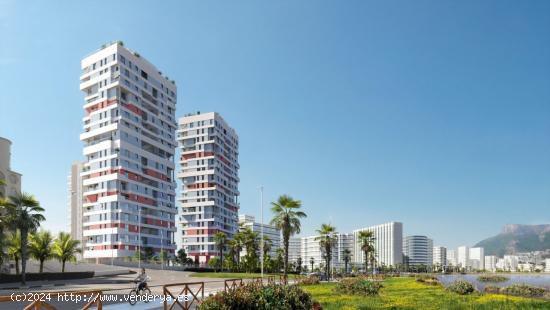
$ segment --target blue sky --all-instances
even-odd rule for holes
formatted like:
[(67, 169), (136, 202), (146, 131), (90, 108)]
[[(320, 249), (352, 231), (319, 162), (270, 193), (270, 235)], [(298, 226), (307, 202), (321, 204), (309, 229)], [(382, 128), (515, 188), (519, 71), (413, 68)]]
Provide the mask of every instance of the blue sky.
[(550, 223), (550, 2), (546, 1), (108, 1), (0, 1), (0, 135), (13, 140), (12, 169), (23, 173), (24, 190), (35, 194), (47, 210), (45, 227), (55, 231), (66, 228), (67, 176), (71, 161), (81, 159), (82, 145), (78, 137), (82, 129), (83, 96), (79, 91), (80, 59), (110, 40), (123, 40), (126, 46), (139, 52), (178, 83), (178, 116), (197, 110), (219, 112), (240, 134), (241, 212), (259, 215), (259, 184), (265, 185), (266, 203), (284, 192), (302, 200), (308, 217), (303, 223), (303, 233), (310, 234), (323, 222), (331, 222), (342, 232), (389, 221), (403, 221), (405, 234), (427, 234), (438, 244), (450, 246), (473, 243), (497, 233), (504, 223)]

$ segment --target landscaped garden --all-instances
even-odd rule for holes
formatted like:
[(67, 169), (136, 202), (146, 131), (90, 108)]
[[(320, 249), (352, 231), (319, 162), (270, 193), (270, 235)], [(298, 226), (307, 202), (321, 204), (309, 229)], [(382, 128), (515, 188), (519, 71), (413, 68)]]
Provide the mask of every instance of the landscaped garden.
[(395, 278), (388, 278), (381, 282), (382, 287), (377, 296), (353, 295), (336, 292), (337, 283), (325, 283), (314, 285), (302, 286), (302, 289), (312, 295), (313, 300), (318, 301), (325, 310), (329, 309), (550, 309), (550, 302), (545, 300), (495, 294), (483, 294), (475, 292), (470, 294), (462, 295), (452, 292), (439, 285), (431, 285), (420, 282), (411, 277)]

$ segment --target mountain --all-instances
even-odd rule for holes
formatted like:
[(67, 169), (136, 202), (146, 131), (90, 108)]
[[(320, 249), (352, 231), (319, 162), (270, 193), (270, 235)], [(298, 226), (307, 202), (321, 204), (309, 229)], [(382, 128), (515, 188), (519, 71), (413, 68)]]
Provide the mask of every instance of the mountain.
[(497, 235), (478, 242), (474, 247), (483, 247), (484, 249), (485, 255), (493, 255), (502, 256), (506, 254), (512, 254), (520, 252), (538, 251), (543, 250), (550, 249), (550, 224), (536, 225), (509, 224), (504, 226), (500, 234)]

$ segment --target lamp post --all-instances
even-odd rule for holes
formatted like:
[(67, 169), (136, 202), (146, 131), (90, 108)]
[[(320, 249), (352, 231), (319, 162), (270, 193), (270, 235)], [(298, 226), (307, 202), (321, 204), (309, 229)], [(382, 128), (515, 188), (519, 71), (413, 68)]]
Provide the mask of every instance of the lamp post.
[(263, 212), (263, 186), (260, 186), (260, 211), (261, 215), (260, 224), (261, 244), (260, 242), (261, 260), (261, 276), (263, 279), (264, 273), (264, 245), (265, 239), (264, 241)]
[(138, 245), (138, 269), (141, 269), (141, 207), (138, 206)]

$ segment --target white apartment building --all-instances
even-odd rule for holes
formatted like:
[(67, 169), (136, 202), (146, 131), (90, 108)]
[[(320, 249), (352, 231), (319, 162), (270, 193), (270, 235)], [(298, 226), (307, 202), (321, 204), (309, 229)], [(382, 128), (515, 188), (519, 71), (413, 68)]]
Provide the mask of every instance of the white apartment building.
[[(68, 176), (68, 228), (72, 239), (80, 241), (81, 245), (86, 244), (83, 236), (83, 226), (82, 228), (83, 220), (83, 202), (82, 179), (81, 175), (83, 167), (82, 162), (74, 162), (71, 166), (70, 173)], [(82, 253), (76, 254), (77, 259), (82, 259)]]
[(402, 250), (403, 244), (403, 224), (399, 222), (391, 222), (383, 224), (356, 230), (354, 230), (354, 263), (360, 264), (364, 264), (364, 254), (361, 248), (358, 237), (360, 231), (368, 230), (373, 232), (375, 240), (374, 241), (375, 253), (378, 265), (393, 266), (403, 263), (403, 254)]
[[(306, 264), (306, 260), (305, 258), (301, 256), (301, 238), (295, 237), (291, 237), (289, 238), (289, 242), (288, 257), (289, 263), (297, 263), (299, 258), (301, 258), (302, 262), (302, 266)], [(283, 247), (283, 241), (281, 238), (281, 247)]]
[[(321, 264), (325, 266), (324, 249), (321, 249), (320, 242), (321, 241), (317, 240), (318, 236), (301, 237), (301, 255), (303, 264), (307, 265), (310, 270), (311, 266), (310, 261), (312, 257), (314, 261), (313, 268), (319, 268)], [(344, 252), (347, 248), (351, 253), (351, 259), (348, 265), (348, 269), (353, 261), (353, 249), (354, 243), (353, 234), (339, 233), (335, 235), (336, 240), (332, 251), (331, 268), (344, 268)]]
[[(263, 236), (268, 238), (271, 242), (271, 248), (268, 254), (271, 258), (275, 258), (277, 254), (277, 249), (281, 248), (281, 234), (280, 230), (273, 226), (268, 224), (262, 224), (255, 221), (255, 217), (250, 215), (241, 214), (238, 218), (239, 220), (239, 225), (244, 228), (250, 228), (252, 232), (257, 232), (259, 239), (261, 235), (262, 226), (263, 228)], [(260, 255), (260, 253), (257, 254)]]
[(515, 255), (504, 255), (503, 260), (503, 265), (501, 269), (507, 271), (514, 271), (514, 272), (518, 270), (519, 260), (519, 258)]
[(433, 261), (432, 261), (434, 266), (444, 267), (448, 265), (447, 262), (447, 251), (446, 247), (440, 246), (434, 246), (433, 249)]
[(498, 258), (494, 255), (486, 255), (484, 259), (484, 266), (485, 270), (492, 272), (495, 272), (497, 268), (497, 266)]
[(80, 90), (84, 92), (84, 132), (79, 136), (84, 145), (83, 153), (85, 157), (82, 170), (83, 212), (84, 258), (98, 261), (133, 256), (140, 249), (151, 248), (156, 255), (163, 251), (173, 255), (175, 248), (173, 237), (176, 215), (174, 168), (175, 135), (176, 84), (163, 76), (157, 68), (138, 54), (128, 49), (120, 42), (113, 42), (83, 59), (81, 65)]
[(199, 112), (179, 119), (178, 140), (181, 153), (179, 178), (183, 183), (179, 224), (182, 229), (182, 245), (186, 252), (199, 263), (206, 263), (213, 256), (218, 256), (218, 251), (214, 242), (214, 234), (220, 231), (225, 233), (228, 239), (232, 239), (238, 228), (238, 212), (239, 208), (238, 199), (239, 194), (238, 187), (239, 180), (238, 175), (239, 164), (238, 159), (239, 140), (236, 132), (218, 113), (212, 112), (203, 114)]
[(446, 254), (447, 264), (449, 266), (458, 266), (457, 251), (453, 249), (447, 249), (447, 256)]
[(409, 266), (431, 266), (433, 262), (433, 240), (426, 236), (414, 235), (412, 236), (406, 236), (403, 241), (403, 252), (405, 263)]
[(545, 271), (546, 273), (550, 273), (550, 258), (546, 258), (545, 261)]
[(11, 169), (10, 160), (11, 162), (11, 141), (5, 138), (0, 137), (0, 180), (3, 180), (5, 184), (0, 186), (0, 197), (6, 197), (15, 195), (21, 192), (21, 179), (22, 175), (12, 170)]
[(484, 252), (484, 248), (479, 247), (469, 248), (469, 265), (472, 269), (473, 270), (483, 270), (485, 267), (485, 260), (484, 262), (485, 257)]
[(469, 269), (470, 265), (469, 252), (469, 247), (467, 246), (459, 246), (457, 250), (457, 266), (461, 268)]

